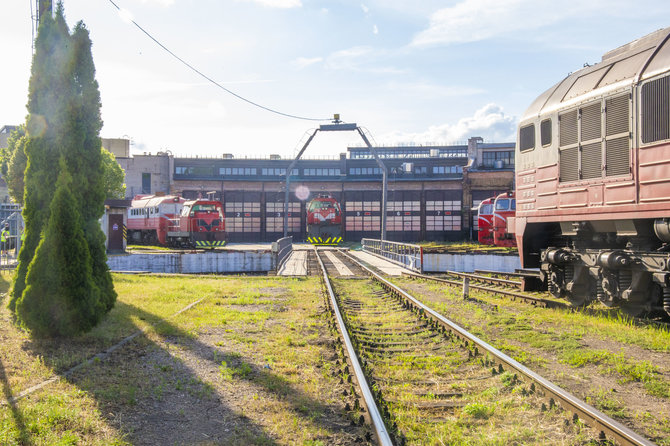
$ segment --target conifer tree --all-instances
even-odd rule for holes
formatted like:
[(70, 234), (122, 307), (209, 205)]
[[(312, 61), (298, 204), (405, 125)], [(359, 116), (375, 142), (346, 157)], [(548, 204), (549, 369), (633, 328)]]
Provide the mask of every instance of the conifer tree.
[(16, 313), (21, 324), (37, 336), (71, 336), (91, 329), (105, 313), (105, 309), (93, 280), (90, 255), (86, 238), (82, 229), (80, 214), (75, 196), (71, 190), (72, 180), (63, 156), (60, 162), (59, 174), (54, 197), (51, 203), (49, 220), (28, 271), (25, 291), (16, 303)]
[(89, 330), (113, 307), (116, 297), (106, 260), (104, 236), (98, 221), (104, 211), (105, 192), (102, 178), (100, 98), (91, 51), (91, 41), (85, 27), (80, 21), (71, 35), (65, 22), (63, 7), (59, 2), (54, 19), (45, 17), (39, 28), (29, 94), (28, 140), (25, 149), (28, 160), (25, 176), (25, 204), (26, 238), (19, 256), (19, 266), (15, 279), (10, 306), (15, 312), (19, 323), (38, 336), (69, 335)]
[(27, 159), (25, 152), (25, 145), (27, 141), (25, 126), (21, 125), (8, 139), (8, 147), (10, 154), (6, 178), (9, 193), (13, 200), (18, 203), (23, 204), (24, 190), (24, 175), (26, 167)]
[(63, 125), (68, 113), (63, 98), (69, 89), (69, 82), (64, 74), (69, 58), (69, 33), (65, 20), (62, 5), (59, 5), (54, 19), (49, 14), (42, 17), (35, 44), (29, 91), (27, 127), (28, 139), (25, 145), (25, 152), (28, 159), (24, 178), (25, 186), (23, 215), (26, 224), (25, 235), (14, 280), (9, 307), (13, 311), (16, 301), (22, 294), (26, 286), (26, 275), (41, 237), (42, 231), (49, 215), (49, 209), (55, 186)]

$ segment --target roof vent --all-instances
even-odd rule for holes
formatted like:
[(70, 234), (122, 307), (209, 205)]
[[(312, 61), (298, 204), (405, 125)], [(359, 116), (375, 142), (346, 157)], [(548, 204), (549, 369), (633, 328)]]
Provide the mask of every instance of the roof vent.
[(270, 154), (270, 160), (280, 160), (281, 158), (282, 157), (278, 154)]
[(234, 157), (232, 153), (224, 153), (222, 156), (223, 159), (233, 159)]

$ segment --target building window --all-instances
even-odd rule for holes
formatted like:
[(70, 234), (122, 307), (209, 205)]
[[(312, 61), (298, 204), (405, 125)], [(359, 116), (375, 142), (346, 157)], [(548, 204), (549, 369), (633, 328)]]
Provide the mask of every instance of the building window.
[(496, 161), (502, 161), (502, 168), (510, 168), (514, 166), (514, 151), (488, 151), (482, 153), (482, 163), (483, 167), (490, 168), (494, 168), (496, 165)]
[(419, 166), (414, 168), (414, 173), (418, 175), (423, 175), (427, 174), (427, 166)]
[(142, 194), (151, 194), (151, 173), (142, 173)]

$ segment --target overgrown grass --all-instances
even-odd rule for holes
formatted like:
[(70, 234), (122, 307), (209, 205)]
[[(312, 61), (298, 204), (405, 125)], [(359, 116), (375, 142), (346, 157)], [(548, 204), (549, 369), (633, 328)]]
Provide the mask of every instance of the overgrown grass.
[[(323, 341), (326, 324), (321, 308), (323, 298), (318, 280), (237, 277), (139, 276), (113, 275), (119, 298), (116, 306), (103, 322), (91, 332), (75, 339), (33, 341), (9, 322), (5, 299), (0, 310), (0, 331), (3, 335), (3, 347), (0, 351), (0, 372), (5, 398), (67, 369), (140, 329), (145, 329), (146, 333), (115, 352), (109, 359), (95, 362), (64, 381), (49, 386), (12, 406), (0, 406), (0, 444), (127, 444), (144, 435), (143, 441), (163, 444), (200, 442), (206, 437), (195, 431), (187, 437), (189, 416), (199, 421), (206, 412), (227, 414), (228, 431), (216, 422), (209, 427), (218, 435), (226, 434), (223, 444), (274, 444), (342, 442), (351, 432), (364, 437), (364, 428), (350, 427), (335, 377), (331, 375), (329, 342)], [(183, 420), (179, 432), (159, 429), (145, 433), (160, 416), (143, 420), (147, 406)], [(175, 312), (200, 299), (201, 303), (176, 317)], [(0, 280), (0, 289), (9, 282)]]

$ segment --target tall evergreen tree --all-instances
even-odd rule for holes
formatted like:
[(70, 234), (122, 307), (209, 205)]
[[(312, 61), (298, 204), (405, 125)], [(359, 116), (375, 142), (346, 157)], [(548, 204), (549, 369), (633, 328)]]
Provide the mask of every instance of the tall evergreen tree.
[(37, 335), (69, 335), (90, 329), (114, 304), (116, 297), (106, 260), (104, 236), (98, 221), (104, 211), (105, 192), (102, 178), (100, 98), (91, 51), (91, 41), (85, 27), (80, 21), (70, 35), (65, 22), (63, 7), (59, 2), (54, 19), (46, 16), (39, 29), (30, 84), (27, 154), (28, 160), (25, 177), (25, 202), (26, 238), (21, 252), (10, 304), (21, 324)]
[(51, 203), (49, 220), (28, 271), (26, 288), (16, 304), (16, 313), (21, 324), (37, 336), (71, 336), (91, 329), (105, 313), (105, 309), (92, 276), (91, 260), (87, 242), (82, 227), (80, 214), (75, 196), (72, 192), (72, 178), (62, 156), (54, 198)]
[(45, 14), (41, 21), (35, 44), (35, 52), (32, 63), (32, 73), (29, 85), (27, 131), (29, 136), (25, 146), (25, 152), (28, 159), (24, 178), (25, 187), (23, 216), (26, 224), (24, 241), (19, 256), (18, 267), (14, 279), (9, 307), (14, 310), (16, 301), (22, 294), (26, 286), (26, 275), (41, 237), (43, 228), (48, 219), (50, 206), (58, 171), (57, 167), (62, 144), (63, 123), (67, 116), (66, 104), (63, 99), (67, 97), (70, 83), (64, 73), (70, 57), (69, 46), (69, 33), (65, 20), (62, 5), (58, 6), (55, 18)]

